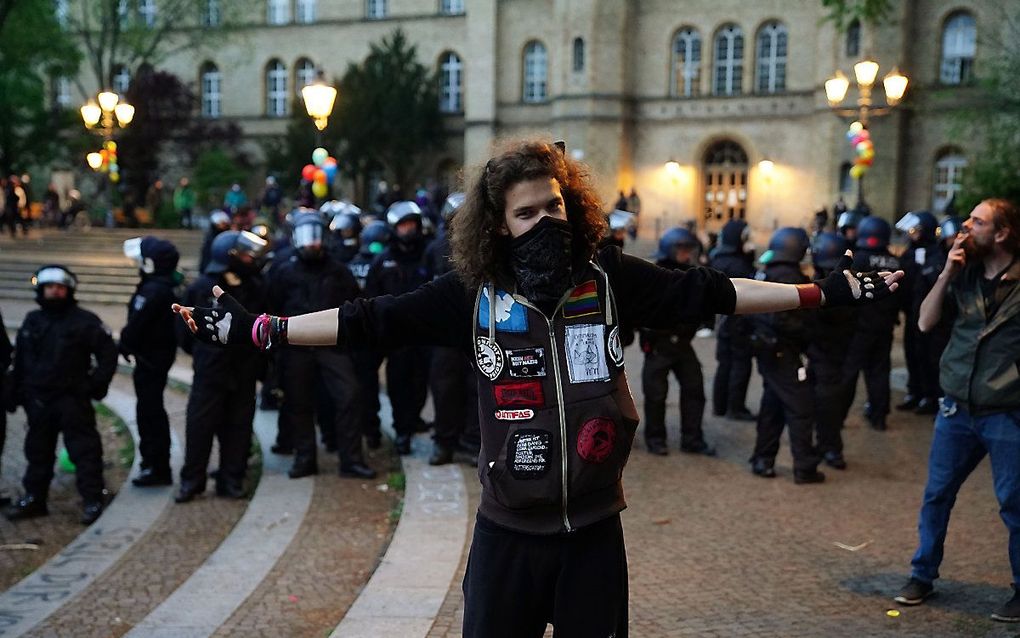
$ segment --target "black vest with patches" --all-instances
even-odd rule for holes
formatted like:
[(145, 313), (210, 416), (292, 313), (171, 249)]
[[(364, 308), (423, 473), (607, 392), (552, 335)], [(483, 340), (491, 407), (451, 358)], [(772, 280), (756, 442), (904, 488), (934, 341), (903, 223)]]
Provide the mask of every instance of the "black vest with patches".
[(625, 508), (621, 478), (631, 447), (637, 421), (623, 414), (636, 414), (623, 371), (623, 354), (617, 309), (604, 271), (591, 263), (578, 286), (564, 295), (550, 319), (520, 296), (483, 285), (476, 294), (473, 329), (482, 443), (478, 469), (483, 488), (479, 512), (501, 526), (529, 533), (548, 534), (571, 531), (609, 517)]

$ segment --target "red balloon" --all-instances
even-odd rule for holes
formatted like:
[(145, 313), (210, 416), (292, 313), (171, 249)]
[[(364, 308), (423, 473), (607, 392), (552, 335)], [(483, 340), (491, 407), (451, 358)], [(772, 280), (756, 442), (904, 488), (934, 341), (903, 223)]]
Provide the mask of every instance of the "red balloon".
[(310, 182), (314, 179), (316, 173), (319, 169), (312, 164), (308, 164), (303, 167), (301, 175), (303, 179)]

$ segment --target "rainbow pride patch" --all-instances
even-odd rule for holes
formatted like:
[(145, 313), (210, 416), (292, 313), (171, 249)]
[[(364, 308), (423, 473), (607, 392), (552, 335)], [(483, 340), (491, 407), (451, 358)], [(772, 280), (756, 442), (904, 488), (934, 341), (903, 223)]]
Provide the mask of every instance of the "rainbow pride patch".
[(590, 280), (574, 288), (563, 307), (563, 316), (566, 318), (573, 318), (590, 315), (600, 314), (600, 309), (597, 286), (595, 280)]

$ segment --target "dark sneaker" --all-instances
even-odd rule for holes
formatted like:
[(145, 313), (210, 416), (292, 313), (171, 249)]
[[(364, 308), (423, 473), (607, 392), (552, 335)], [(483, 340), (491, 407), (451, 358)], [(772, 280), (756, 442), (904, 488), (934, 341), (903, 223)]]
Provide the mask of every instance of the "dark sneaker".
[(396, 436), (394, 448), (399, 455), (407, 455), (411, 454), (411, 439), (410, 435), (403, 434)]
[(825, 482), (825, 474), (815, 469), (810, 470), (794, 470), (794, 480), (795, 484), (815, 484)]
[(80, 518), (80, 523), (83, 525), (90, 525), (96, 521), (100, 517), (105, 507), (101, 501), (95, 501), (93, 502), (84, 503), (82, 516)]
[(838, 470), (844, 470), (847, 468), (847, 464), (841, 453), (837, 452), (828, 452), (824, 454), (824, 461), (828, 466)]
[(930, 583), (926, 583), (916, 578), (912, 577), (903, 587), (894, 598), (894, 601), (902, 605), (909, 605), (911, 606), (920, 604), (933, 593), (933, 585)]
[(996, 621), (1013, 623), (1020, 622), (1020, 591), (1017, 590), (1016, 585), (1013, 585), (1014, 593), (1013, 597), (1001, 607), (991, 614), (991, 618)]
[(887, 426), (886, 419), (884, 416), (880, 417), (876, 416), (868, 416), (868, 422), (871, 428), (876, 431), (887, 431)]
[(289, 479), (297, 479), (315, 475), (318, 473), (317, 463), (313, 462), (295, 462), (288, 472)]
[(163, 470), (155, 470), (151, 468), (142, 469), (138, 476), (132, 479), (132, 484), (138, 487), (167, 486), (173, 484), (172, 474), (169, 469)]
[(716, 456), (716, 449), (703, 440), (696, 443), (688, 444), (681, 444), (680, 447), (681, 452), (692, 454), (699, 454), (712, 457)]
[(765, 478), (776, 478), (776, 473), (774, 469), (774, 462), (772, 459), (756, 458), (752, 460), (752, 472), (756, 475)]
[(920, 415), (934, 415), (938, 413), (938, 402), (937, 398), (924, 398), (919, 401), (914, 413)]
[(48, 509), (45, 501), (37, 498), (32, 495), (26, 495), (13, 504), (7, 507), (4, 511), (5, 516), (9, 521), (14, 521), (45, 516), (48, 515)]
[(757, 420), (757, 415), (745, 409), (743, 410), (738, 410), (730, 411), (726, 416), (727, 419), (747, 422), (752, 422)]
[(909, 394), (904, 396), (903, 401), (895, 406), (896, 409), (902, 411), (911, 411), (917, 408), (922, 399), (919, 397)]
[(175, 495), (174, 499), (176, 503), (185, 503), (190, 502), (205, 491), (205, 487), (204, 483), (201, 485), (182, 483), (177, 494)]
[(435, 444), (433, 452), (428, 461), (429, 465), (434, 466), (439, 466), (448, 464), (453, 462), (454, 456), (454, 450), (452, 447), (445, 445)]
[(347, 465), (341, 465), (339, 471), (339, 475), (346, 478), (367, 479), (375, 478), (377, 474), (374, 470), (362, 462), (357, 462)]
[(661, 456), (667, 456), (669, 452), (666, 444), (661, 441), (650, 441), (646, 443), (646, 449), (651, 454)]

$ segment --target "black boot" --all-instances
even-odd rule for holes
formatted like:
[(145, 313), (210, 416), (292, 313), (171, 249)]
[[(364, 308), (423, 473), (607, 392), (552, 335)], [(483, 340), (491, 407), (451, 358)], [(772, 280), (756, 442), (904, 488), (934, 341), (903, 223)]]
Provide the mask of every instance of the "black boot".
[(454, 449), (449, 446), (436, 443), (432, 454), (428, 461), (429, 465), (436, 466), (444, 465), (453, 462), (454, 454)]
[(241, 499), (245, 497), (245, 491), (242, 484), (238, 482), (227, 480), (218, 481), (216, 487), (216, 495), (220, 497), (234, 499)]
[(809, 470), (794, 470), (794, 480), (795, 484), (808, 484), (821, 483), (825, 481), (825, 475), (816, 469)]
[(90, 525), (96, 521), (101, 515), (104, 509), (104, 505), (102, 501), (92, 501), (84, 503), (83, 507), (83, 512), (79, 522), (83, 525)]
[(935, 398), (923, 398), (918, 403), (914, 413), (920, 415), (934, 415), (938, 413), (938, 400)]
[(197, 496), (205, 492), (205, 484), (200, 485), (186, 482), (182, 482), (180, 487), (174, 499), (176, 503), (186, 503), (192, 501)]
[(406, 434), (398, 434), (395, 440), (395, 448), (398, 454), (403, 455), (407, 455), (411, 454), (411, 436)]
[(48, 509), (45, 500), (40, 499), (31, 494), (27, 494), (13, 504), (7, 507), (4, 512), (5, 517), (9, 520), (14, 521), (40, 517), (48, 515)]
[(774, 469), (774, 460), (758, 457), (752, 460), (752, 472), (756, 475), (765, 478), (776, 478), (776, 473)]
[(843, 456), (840, 452), (836, 452), (826, 452), (824, 455), (824, 462), (831, 467), (838, 470), (844, 470), (847, 468), (847, 464)]
[(173, 484), (172, 474), (168, 468), (160, 470), (152, 468), (144, 468), (132, 481), (133, 485), (138, 487), (165, 486)]
[(902, 411), (910, 411), (916, 409), (922, 399), (911, 394), (904, 395), (903, 401), (895, 406), (896, 409)]
[(665, 442), (658, 440), (646, 441), (646, 448), (649, 453), (655, 455), (664, 456), (668, 455), (668, 447)]
[(692, 454), (698, 454), (713, 457), (717, 454), (716, 449), (703, 440), (692, 443), (681, 443), (680, 448), (681, 452)]
[(358, 461), (347, 464), (341, 464), (339, 471), (339, 475), (346, 478), (371, 479), (376, 477), (377, 473), (363, 462)]

